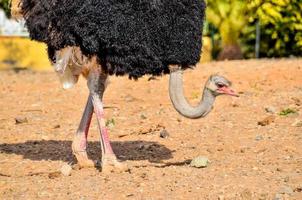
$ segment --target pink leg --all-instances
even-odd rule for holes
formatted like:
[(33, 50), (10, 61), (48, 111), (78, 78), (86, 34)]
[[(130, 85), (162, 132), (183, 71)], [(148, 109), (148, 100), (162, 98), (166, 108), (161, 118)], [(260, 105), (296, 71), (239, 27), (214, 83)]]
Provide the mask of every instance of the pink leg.
[(103, 94), (105, 90), (105, 86), (107, 78), (107, 74), (102, 74), (99, 69), (94, 69), (94, 71), (91, 70), (89, 75), (88, 82), (88, 87), (89, 87), (95, 114), (96, 114), (98, 124), (100, 131), (101, 138), (102, 158), (102, 171), (120, 171), (125, 170), (125, 167), (119, 162), (118, 161), (113, 151), (110, 143), (108, 130), (105, 124), (104, 112), (102, 100)]
[(80, 135), (82, 139), (81, 142), (80, 147), (82, 150), (86, 150), (87, 144), (87, 138), (90, 125), (92, 117), (93, 111), (92, 99), (90, 95), (89, 94), (84, 112), (82, 116), (82, 118), (76, 134), (76, 135)]
[(72, 145), (73, 154), (76, 156), (78, 163), (81, 167), (89, 167), (94, 166), (94, 162), (93, 161), (88, 159), (87, 152), (86, 153), (87, 143), (87, 138), (90, 125), (93, 112), (92, 97), (89, 95), (84, 112), (79, 126), (74, 138)]

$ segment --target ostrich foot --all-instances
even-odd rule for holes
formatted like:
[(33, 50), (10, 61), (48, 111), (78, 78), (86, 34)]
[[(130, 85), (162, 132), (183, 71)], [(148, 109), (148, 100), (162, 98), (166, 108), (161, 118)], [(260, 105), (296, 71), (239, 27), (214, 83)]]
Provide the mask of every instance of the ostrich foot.
[(72, 143), (72, 150), (73, 154), (76, 158), (81, 169), (82, 168), (86, 168), (93, 167), (95, 166), (95, 162), (94, 164), (93, 160), (89, 159), (87, 154), (86, 147), (86, 139), (84, 145), (83, 144), (83, 139), (80, 137), (75, 136), (75, 137)]
[(128, 164), (122, 163), (118, 160), (114, 154), (104, 154), (102, 157), (102, 172), (104, 173), (108, 173), (115, 172), (119, 173), (128, 171), (129, 169), (127, 165)]

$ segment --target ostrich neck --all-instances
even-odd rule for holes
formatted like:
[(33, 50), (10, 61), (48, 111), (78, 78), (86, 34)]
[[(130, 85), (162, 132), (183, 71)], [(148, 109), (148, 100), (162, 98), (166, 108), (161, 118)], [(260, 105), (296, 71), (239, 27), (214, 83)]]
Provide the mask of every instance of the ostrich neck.
[(194, 106), (190, 105), (186, 98), (185, 99), (183, 88), (183, 83), (182, 70), (177, 70), (179, 71), (175, 71), (171, 72), (170, 76), (169, 89), (170, 97), (175, 109), (182, 115), (188, 118), (194, 119), (204, 117), (212, 110), (212, 107), (215, 100), (215, 96), (212, 94), (210, 90), (205, 87), (203, 91), (203, 95), (198, 105)]

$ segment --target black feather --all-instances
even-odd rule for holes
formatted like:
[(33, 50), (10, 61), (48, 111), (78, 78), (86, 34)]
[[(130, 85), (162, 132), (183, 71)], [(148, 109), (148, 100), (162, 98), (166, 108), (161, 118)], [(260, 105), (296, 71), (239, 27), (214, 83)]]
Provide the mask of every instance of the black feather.
[(26, 25), (32, 39), (44, 42), (48, 45), (50, 59), (53, 59), (53, 55), (54, 51), (59, 50), (67, 46), (79, 46), (83, 54), (87, 56), (97, 55), (101, 63), (106, 63), (104, 67), (110, 74), (121, 75), (128, 74), (130, 78), (137, 78), (146, 74), (157, 75), (169, 72), (168, 67), (169, 64), (181, 64), (183, 67), (197, 64), (200, 58), (202, 42), (202, 34), (205, 6), (204, 0), (84, 0), (21, 0), (22, 4), (22, 11), (26, 21)]

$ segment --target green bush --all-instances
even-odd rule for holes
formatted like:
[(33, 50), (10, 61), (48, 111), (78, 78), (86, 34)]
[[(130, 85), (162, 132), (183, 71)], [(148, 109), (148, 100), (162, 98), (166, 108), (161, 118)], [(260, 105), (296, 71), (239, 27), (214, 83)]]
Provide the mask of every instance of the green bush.
[(0, 9), (3, 9), (8, 17), (10, 16), (10, 1), (12, 0), (0, 0)]
[[(242, 29), (247, 24), (246, 9), (247, 4), (245, 0), (207, 0), (207, 4), (206, 17), (209, 25), (208, 28), (213, 40), (212, 44), (214, 48), (214, 57), (217, 53), (216, 50), (221, 49), (221, 51), (218, 56), (218, 58), (223, 59), (232, 59), (241, 58), (241, 53), (240, 44), (238, 39)], [(218, 29), (219, 36), (215, 33)], [(219, 49), (216, 45), (220, 45)], [(217, 38), (219, 40), (217, 43)]]
[(249, 21), (248, 25), (243, 30), (241, 37), (242, 42), (245, 44), (243, 50), (246, 57), (254, 57), (254, 49), (256, 37), (256, 23), (259, 22), (261, 35), (260, 44), (260, 57), (277, 57), (300, 56), (302, 55), (302, 0), (250, 0), (247, 6), (248, 10)]

